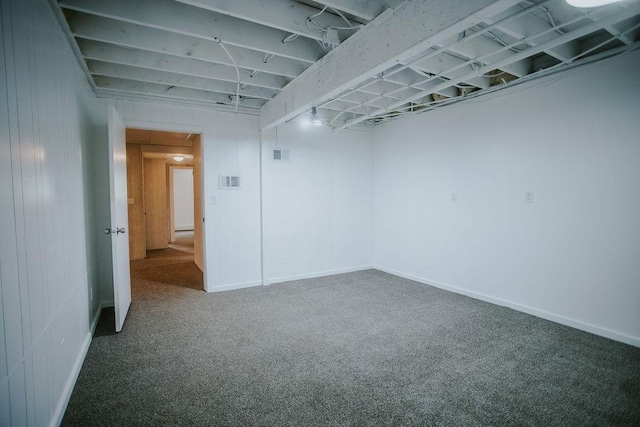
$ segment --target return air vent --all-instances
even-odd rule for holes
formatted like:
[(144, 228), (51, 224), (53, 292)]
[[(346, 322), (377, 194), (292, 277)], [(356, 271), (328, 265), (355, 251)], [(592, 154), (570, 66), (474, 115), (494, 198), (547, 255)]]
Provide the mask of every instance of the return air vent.
[(290, 161), (290, 151), (287, 149), (273, 149), (273, 155), (272, 159), (275, 161)]
[(222, 189), (239, 189), (240, 187), (240, 178), (239, 176), (221, 175), (219, 177), (219, 188)]

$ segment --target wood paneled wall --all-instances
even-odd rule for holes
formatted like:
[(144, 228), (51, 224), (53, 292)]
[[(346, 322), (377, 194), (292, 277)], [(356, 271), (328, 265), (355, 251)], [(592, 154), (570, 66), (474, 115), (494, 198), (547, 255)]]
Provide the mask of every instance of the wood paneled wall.
[(168, 248), (169, 239), (167, 191), (167, 168), (165, 159), (154, 159), (148, 158), (143, 160), (144, 168), (144, 201), (145, 223), (146, 249), (149, 250)]
[(129, 201), (128, 208), (128, 225), (129, 247), (130, 259), (135, 260), (144, 259), (146, 256), (146, 245), (143, 191), (143, 160), (140, 144), (127, 144), (127, 177), (128, 197)]

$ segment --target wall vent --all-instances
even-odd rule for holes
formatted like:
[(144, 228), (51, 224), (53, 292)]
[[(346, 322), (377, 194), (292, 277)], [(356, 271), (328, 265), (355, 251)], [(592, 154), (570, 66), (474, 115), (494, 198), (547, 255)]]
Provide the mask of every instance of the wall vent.
[(273, 154), (272, 159), (275, 161), (290, 161), (290, 151), (287, 149), (273, 149)]
[(222, 189), (239, 189), (240, 187), (240, 177), (238, 176), (224, 175), (220, 175), (219, 178), (219, 188)]

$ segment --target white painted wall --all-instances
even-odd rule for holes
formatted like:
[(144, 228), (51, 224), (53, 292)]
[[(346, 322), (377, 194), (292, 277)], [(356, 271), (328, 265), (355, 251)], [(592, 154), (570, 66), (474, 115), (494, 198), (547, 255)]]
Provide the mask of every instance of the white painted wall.
[(46, 425), (59, 423), (90, 341), (92, 324), (99, 309), (98, 268), (96, 256), (100, 225), (94, 220), (92, 177), (94, 144), (103, 142), (100, 102), (95, 99), (46, 0), (16, 0), (0, 2), (0, 83), (0, 328), (0, 425)]
[[(205, 277), (207, 290), (211, 292), (261, 285), (260, 236), (260, 144), (257, 117), (220, 112), (195, 106), (172, 104), (154, 101), (144, 102), (139, 101), (111, 100), (127, 126), (146, 129), (202, 133), (204, 188), (203, 208), (206, 220), (204, 240), (206, 265)], [(218, 185), (218, 175), (241, 175), (241, 190), (219, 190)]]
[[(373, 157), (372, 134), (354, 131), (333, 133), (328, 127), (302, 127), (297, 123), (291, 123), (263, 133), (263, 181), (264, 259), (265, 279), (267, 283), (338, 273), (371, 267), (373, 258), (373, 184)], [(272, 150), (277, 147), (290, 149), (290, 162), (273, 162)]]
[[(550, 78), (479, 100), (390, 123), (375, 130), (375, 264), (385, 270), (502, 304), (632, 344), (640, 346), (640, 120), (640, 81), (638, 77), (640, 51), (558, 77)], [(533, 192), (534, 203), (525, 203), (525, 192)], [(457, 194), (457, 202), (451, 203), (451, 193)]]
[(174, 201), (173, 206), (174, 210), (175, 230), (194, 230), (194, 224), (193, 168), (186, 169), (182, 168), (172, 168), (173, 192)]

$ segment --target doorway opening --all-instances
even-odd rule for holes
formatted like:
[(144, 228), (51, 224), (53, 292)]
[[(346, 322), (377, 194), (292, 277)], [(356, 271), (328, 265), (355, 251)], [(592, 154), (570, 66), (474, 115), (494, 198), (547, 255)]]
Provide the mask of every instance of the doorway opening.
[(204, 290), (202, 237), (202, 194), (201, 135), (196, 133), (172, 132), (127, 128), (126, 133), (129, 245), (132, 295), (134, 299), (162, 291), (162, 287), (175, 286), (191, 289)]

